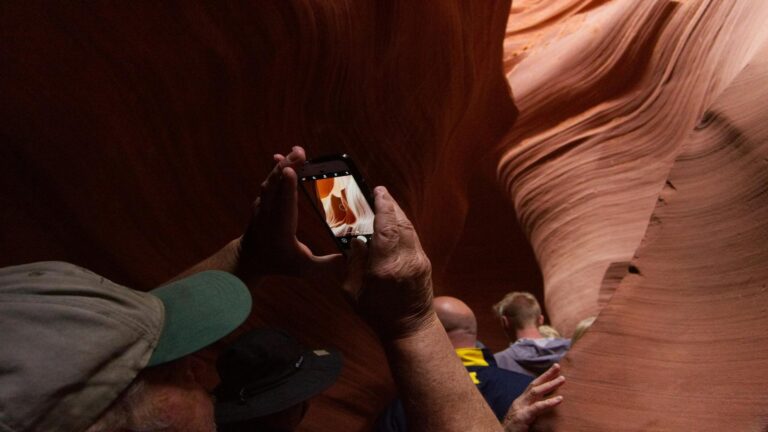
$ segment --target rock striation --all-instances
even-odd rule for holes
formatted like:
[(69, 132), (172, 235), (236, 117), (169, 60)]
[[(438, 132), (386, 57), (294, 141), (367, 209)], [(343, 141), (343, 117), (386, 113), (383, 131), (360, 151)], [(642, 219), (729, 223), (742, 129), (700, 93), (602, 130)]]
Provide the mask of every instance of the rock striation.
[[(414, 221), (433, 264), (436, 291), (464, 299), (478, 314), (481, 341), (498, 350), (507, 343), (489, 309), (507, 290), (541, 291), (552, 323), (567, 335), (585, 316), (598, 315), (596, 323), (565, 359), (566, 403), (536, 426), (557, 430), (763, 430), (768, 427), (766, 354), (768, 197), (768, 112), (761, 106), (768, 95), (768, 2), (696, 0), (439, 1), (285, 1), (242, 4), (101, 4), (4, 2), (0, 14), (0, 266), (49, 259), (70, 260), (137, 289), (156, 286), (243, 232), (250, 206), (274, 153), (302, 144), (311, 156), (337, 152), (352, 153), (371, 184), (386, 184)], [(339, 346), (347, 360), (339, 382), (315, 402), (301, 431), (365, 431), (394, 393), (381, 349), (372, 333), (352, 314), (331, 277), (271, 278), (252, 288), (256, 308), (249, 324), (285, 328), (307, 346)], [(323, 228), (303, 203), (299, 236), (317, 251), (333, 250)], [(216, 349), (200, 354), (212, 360)]]
[(766, 387), (764, 335), (768, 296), (764, 266), (767, 200), (765, 110), (761, 105), (768, 86), (765, 20), (768, 16), (765, 4), (754, 2), (613, 2), (562, 2), (561, 7), (522, 3), (511, 11), (505, 45), (505, 65), (520, 115), (504, 143), (498, 171), (541, 266), (548, 309), (555, 325), (569, 333), (580, 319), (598, 314), (597, 322), (565, 359), (568, 386), (562, 391), (568, 402), (539, 427), (560, 430), (762, 430), (766, 428)]

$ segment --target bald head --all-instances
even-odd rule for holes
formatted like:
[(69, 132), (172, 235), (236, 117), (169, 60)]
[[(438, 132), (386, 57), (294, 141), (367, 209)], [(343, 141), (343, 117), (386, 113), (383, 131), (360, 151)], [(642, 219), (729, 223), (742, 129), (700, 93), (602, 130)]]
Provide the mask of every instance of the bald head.
[(433, 303), (433, 307), (438, 317), (455, 348), (464, 348), (475, 347), (477, 336), (477, 325), (475, 316), (473, 312), (465, 303), (455, 297), (442, 296), (434, 298)]

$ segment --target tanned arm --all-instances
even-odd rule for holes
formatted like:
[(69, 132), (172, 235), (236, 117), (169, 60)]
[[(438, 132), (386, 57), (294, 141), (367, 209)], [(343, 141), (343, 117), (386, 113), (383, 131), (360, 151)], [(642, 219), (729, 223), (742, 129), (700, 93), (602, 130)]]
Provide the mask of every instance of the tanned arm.
[(350, 278), (345, 288), (356, 303), (358, 311), (378, 335), (384, 347), (408, 419), (409, 429), (417, 431), (462, 432), (471, 431), (486, 432), (501, 431), (502, 427), (462, 366), (432, 308), (431, 264), (422, 249), (413, 226), (392, 197), (382, 186), (374, 190), (375, 204), (374, 236), (368, 246), (356, 239), (353, 244)]

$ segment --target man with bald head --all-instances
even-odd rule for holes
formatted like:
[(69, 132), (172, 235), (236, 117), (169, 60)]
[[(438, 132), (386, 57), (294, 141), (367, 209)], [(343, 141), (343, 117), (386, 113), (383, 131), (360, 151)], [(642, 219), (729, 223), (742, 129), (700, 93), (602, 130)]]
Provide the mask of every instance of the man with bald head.
[(491, 408), (499, 419), (503, 418), (514, 399), (521, 395), (533, 378), (526, 375), (501, 369), (497, 365), (493, 355), (488, 349), (477, 347), (477, 322), (473, 312), (463, 301), (453, 297), (443, 296), (433, 299), (433, 307), (451, 342), (459, 358), (467, 369), (472, 380), (483, 395)]
[(433, 307), (439, 319), (450, 339), (455, 349), (471, 348), (475, 348), (477, 341), (477, 322), (473, 311), (463, 302), (457, 298), (444, 296), (434, 298), (433, 303)]
[[(462, 301), (453, 297), (444, 296), (434, 298), (432, 305), (439, 320), (444, 328), (457, 355), (467, 370), (471, 379), (499, 420), (503, 420), (513, 402), (524, 393), (527, 387), (534, 380), (530, 376), (498, 368), (493, 355), (488, 349), (477, 347), (477, 322), (473, 311)], [(399, 400), (388, 407), (378, 420), (376, 427), (376, 432), (395, 431), (406, 431), (407, 427), (402, 406)]]

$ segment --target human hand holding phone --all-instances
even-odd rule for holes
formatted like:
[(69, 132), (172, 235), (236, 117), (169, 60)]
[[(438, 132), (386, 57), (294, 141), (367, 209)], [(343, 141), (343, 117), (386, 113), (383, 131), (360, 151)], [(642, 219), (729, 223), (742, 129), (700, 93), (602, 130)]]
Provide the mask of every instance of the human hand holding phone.
[(271, 274), (293, 276), (299, 276), (345, 265), (342, 254), (335, 254), (320, 256), (314, 255), (311, 250), (296, 237), (298, 213), (297, 182), (296, 169), (304, 165), (306, 157), (303, 147), (295, 146), (288, 155), (274, 154), (276, 165), (261, 185), (259, 197), (253, 202), (251, 220), (245, 233), (239, 240), (237, 274), (245, 279)]
[(430, 321), (437, 320), (431, 307), (433, 295), (431, 276), (431, 263), (423, 250), (413, 225), (386, 188), (379, 186), (374, 191), (375, 209), (374, 236), (368, 244), (353, 238), (348, 275), (344, 288), (352, 299), (358, 312), (376, 332), (384, 342), (404, 338), (429, 326)]

